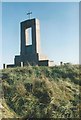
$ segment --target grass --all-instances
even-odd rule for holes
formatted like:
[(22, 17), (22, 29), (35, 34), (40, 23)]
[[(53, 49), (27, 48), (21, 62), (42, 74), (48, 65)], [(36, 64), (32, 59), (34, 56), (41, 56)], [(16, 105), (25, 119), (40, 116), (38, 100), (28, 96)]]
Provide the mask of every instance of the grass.
[(14, 68), (10, 68), (2, 70), (2, 85), (4, 93), (4, 94), (3, 106), (6, 106), (7, 107), (4, 107), (5, 115), (4, 113), (4, 118), (11, 118), (15, 117), (24, 118), (77, 118), (81, 117), (79, 115), (81, 107), (81, 99), (80, 101), (81, 95), (80, 96), (81, 83), (79, 70), (79, 66), (78, 65), (74, 65), (68, 64), (70, 65), (57, 66), (51, 67), (39, 66), (41, 67), (35, 66), (27, 66), (22, 68), (18, 67)]

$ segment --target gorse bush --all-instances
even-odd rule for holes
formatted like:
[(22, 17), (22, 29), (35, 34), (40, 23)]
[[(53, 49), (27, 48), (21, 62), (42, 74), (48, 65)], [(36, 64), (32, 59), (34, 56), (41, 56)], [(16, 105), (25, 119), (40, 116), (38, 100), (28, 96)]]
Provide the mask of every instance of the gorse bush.
[[(47, 118), (79, 118), (80, 105), (81, 101), (80, 100), (81, 96), (79, 93), (81, 87), (79, 83), (80, 83), (79, 69), (78, 65), (64, 65), (62, 66), (57, 66), (51, 67), (39, 66), (41, 67), (35, 66), (28, 66), (21, 68), (20, 67), (14, 68), (10, 68), (2, 70), (2, 86), (4, 93), (4, 99), (6, 104), (10, 110), (10, 114), (13, 113), (11, 116), (13, 119), (13, 116), (23, 118)], [(4, 117), (8, 117), (7, 116), (6, 112), (3, 113), (6, 113), (2, 116)], [(4, 108), (4, 112), (6, 110), (5, 106), (3, 104)]]

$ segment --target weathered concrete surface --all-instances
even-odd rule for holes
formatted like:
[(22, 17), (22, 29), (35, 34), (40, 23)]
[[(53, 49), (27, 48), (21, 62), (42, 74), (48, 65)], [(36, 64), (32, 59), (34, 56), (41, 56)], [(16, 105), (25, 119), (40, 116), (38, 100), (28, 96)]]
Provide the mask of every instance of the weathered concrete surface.
[[(20, 26), (21, 24), (21, 49), (20, 56), (15, 56), (15, 60), (14, 58), (15, 64), (16, 66), (20, 66), (21, 64), (22, 61), (23, 63), (23, 65), (29, 65), (27, 64), (34, 65), (43, 65), (47, 66), (49, 65), (48, 61), (49, 61), (47, 57), (47, 56), (41, 54), (40, 43), (40, 24), (38, 19), (30, 19), (32, 20), (28, 20), (21, 22)], [(29, 36), (28, 29), (31, 28), (32, 40), (32, 45), (29, 45)]]
[[(47, 57), (47, 56), (41, 54), (40, 43), (40, 24), (39, 20), (34, 18), (35, 19), (30, 19), (22, 22), (20, 23), (21, 33), (20, 31), (21, 38), (21, 42), (20, 55), (15, 56), (14, 61), (15, 64), (10, 66), (12, 67), (14, 67), (14, 65), (17, 66), (24, 66), (29, 64), (31, 65), (50, 66), (54, 65), (52, 60), (52, 62), (50, 62)], [(28, 29), (31, 28), (32, 43), (33, 44), (29, 45), (29, 34)], [(9, 66), (11, 65), (7, 65)], [(21, 64), (22, 62), (22, 65)]]
[[(28, 20), (21, 22), (21, 55), (23, 55), (24, 53), (24, 55), (28, 53), (40, 53), (40, 27), (39, 20), (37, 19), (30, 19), (32, 20)], [(32, 45), (30, 46), (28, 45), (29, 39), (27, 38), (30, 38), (25, 36), (28, 36), (28, 31), (25, 31), (29, 28), (33, 29), (32, 30)]]

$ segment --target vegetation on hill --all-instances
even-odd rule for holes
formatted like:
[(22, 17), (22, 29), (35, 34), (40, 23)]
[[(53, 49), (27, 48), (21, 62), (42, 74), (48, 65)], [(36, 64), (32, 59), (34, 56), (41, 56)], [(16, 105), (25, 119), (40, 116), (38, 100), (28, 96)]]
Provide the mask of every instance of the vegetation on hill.
[(25, 119), (23, 118), (78, 118), (80, 117), (81, 105), (81, 97), (80, 93), (81, 85), (79, 70), (79, 66), (77, 65), (66, 64), (66, 65), (50, 67), (40, 66), (28, 66), (21, 68), (23, 67), (10, 68), (2, 70), (2, 85), (4, 93), (4, 97), (2, 103), (4, 109), (3, 116), (5, 118), (13, 118), (13, 117), (17, 118), (17, 117)]

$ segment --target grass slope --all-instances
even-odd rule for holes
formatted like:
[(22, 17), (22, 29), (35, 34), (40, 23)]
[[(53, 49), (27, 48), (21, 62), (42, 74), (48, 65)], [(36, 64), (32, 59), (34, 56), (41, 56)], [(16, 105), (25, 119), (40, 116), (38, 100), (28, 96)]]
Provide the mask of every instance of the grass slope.
[(6, 106), (4, 110), (6, 114), (5, 113), (4, 118), (22, 117), (23, 118), (79, 118), (79, 116), (81, 105), (80, 106), (81, 100), (80, 101), (81, 97), (79, 90), (80, 91), (81, 86), (81, 82), (79, 78), (79, 66), (77, 65), (72, 65), (68, 64), (70, 65), (57, 66), (51, 67), (47, 67), (39, 66), (41, 67), (35, 66), (31, 66), (20, 68), (21, 67), (14, 68), (10, 68), (3, 70), (2, 71), (2, 81), (3, 81), (2, 85), (4, 93), (3, 107), (4, 106)]

